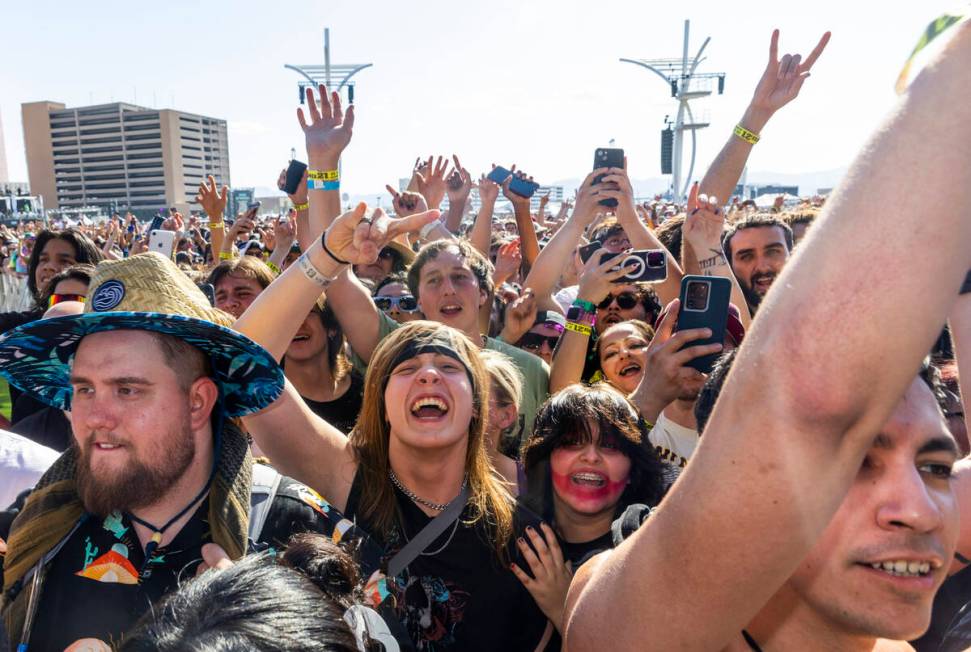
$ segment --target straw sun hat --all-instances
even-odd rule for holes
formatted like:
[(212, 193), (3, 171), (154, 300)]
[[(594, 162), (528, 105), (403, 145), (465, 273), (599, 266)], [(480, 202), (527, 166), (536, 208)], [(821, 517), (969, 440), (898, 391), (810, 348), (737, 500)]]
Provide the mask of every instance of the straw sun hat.
[(72, 390), (69, 380), (71, 362), (81, 339), (89, 334), (118, 330), (143, 330), (174, 336), (199, 349), (209, 358), (225, 416), (236, 417), (258, 411), (273, 402), (282, 392), (284, 380), (279, 365), (265, 349), (245, 336), (230, 329), (232, 317), (212, 307), (204, 294), (171, 260), (151, 251), (125, 259), (99, 263), (91, 280), (83, 314), (34, 321), (9, 331), (0, 338), (0, 374), (17, 387), (56, 408), (70, 410)]

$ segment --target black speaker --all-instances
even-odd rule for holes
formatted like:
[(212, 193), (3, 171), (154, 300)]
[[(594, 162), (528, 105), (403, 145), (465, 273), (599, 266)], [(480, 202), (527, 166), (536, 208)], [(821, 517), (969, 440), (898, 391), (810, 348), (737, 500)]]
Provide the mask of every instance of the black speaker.
[(670, 127), (661, 131), (661, 174), (672, 174), (673, 168), (673, 131)]

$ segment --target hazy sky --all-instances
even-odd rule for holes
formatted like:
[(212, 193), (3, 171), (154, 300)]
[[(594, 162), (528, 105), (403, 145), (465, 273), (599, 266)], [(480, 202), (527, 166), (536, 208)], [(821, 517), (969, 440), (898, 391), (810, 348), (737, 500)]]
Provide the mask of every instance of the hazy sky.
[(273, 186), (293, 146), (304, 161), (303, 138), (295, 117), (297, 75), (283, 64), (323, 63), (323, 26), (331, 27), (332, 63), (374, 63), (357, 76), (355, 137), (344, 157), (344, 189), (353, 194), (376, 192), (408, 173), (417, 154), (457, 153), (475, 174), (494, 163), (517, 164), (544, 182), (583, 176), (591, 167), (593, 150), (613, 139), (628, 152), (632, 177), (659, 177), (659, 135), (665, 115), (676, 111), (669, 89), (655, 75), (617, 59), (680, 57), (684, 19), (691, 19), (691, 54), (708, 35), (712, 38), (698, 72), (727, 72), (726, 92), (692, 104), (697, 113), (709, 113), (711, 126), (699, 132), (697, 175), (702, 174), (741, 114), (765, 65), (771, 29), (781, 28), (780, 52), (808, 53), (827, 28), (834, 36), (798, 99), (778, 113), (753, 153), (749, 169), (805, 173), (845, 166), (894, 100), (892, 83), (927, 22), (954, 4), (941, 1), (878, 3), (826, 0), (795, 2), (763, 1), (674, 3), (599, 1), (378, 2), (302, 0), (137, 3), (93, 0), (82, 3), (13, 0), (4, 4), (4, 64), (0, 70), (0, 107), (12, 180), (27, 180), (19, 104), (48, 98), (73, 106), (124, 100), (158, 108), (173, 108), (228, 119), (232, 182), (237, 186)]

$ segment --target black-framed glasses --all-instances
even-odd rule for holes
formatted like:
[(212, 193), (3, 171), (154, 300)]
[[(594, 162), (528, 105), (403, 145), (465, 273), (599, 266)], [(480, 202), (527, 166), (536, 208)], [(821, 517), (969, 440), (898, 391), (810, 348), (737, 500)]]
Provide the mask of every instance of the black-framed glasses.
[(604, 310), (608, 308), (614, 300), (616, 300), (618, 307), (623, 310), (629, 310), (635, 307), (638, 303), (638, 298), (633, 292), (622, 292), (616, 295), (608, 294), (606, 298), (597, 305), (599, 309)]
[(522, 336), (518, 346), (524, 349), (538, 351), (542, 348), (542, 345), (545, 341), (551, 350), (555, 349), (561, 335), (551, 336), (547, 336), (536, 333), (528, 333)]
[(375, 305), (384, 312), (388, 312), (394, 308), (400, 311), (411, 313), (418, 310), (418, 306), (417, 301), (413, 295), (403, 295), (399, 297), (379, 296), (373, 298)]

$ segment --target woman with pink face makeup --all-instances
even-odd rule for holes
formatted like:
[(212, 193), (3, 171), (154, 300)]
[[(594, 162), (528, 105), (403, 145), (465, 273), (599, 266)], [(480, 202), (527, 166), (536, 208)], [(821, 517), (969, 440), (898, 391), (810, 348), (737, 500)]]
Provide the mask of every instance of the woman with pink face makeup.
[(577, 384), (566, 387), (548, 400), (537, 415), (533, 434), (525, 444), (522, 458), (528, 489), (521, 501), (544, 519), (542, 533), (527, 531), (530, 546), (520, 539), (519, 546), (530, 566), (529, 573), (513, 564), (513, 570), (555, 626), (561, 619), (561, 613), (572, 572), (594, 554), (613, 547), (611, 528), (613, 521), (631, 504), (658, 505), (667, 486), (663, 466), (647, 437), (648, 430), (624, 395), (605, 382), (590, 386)]

